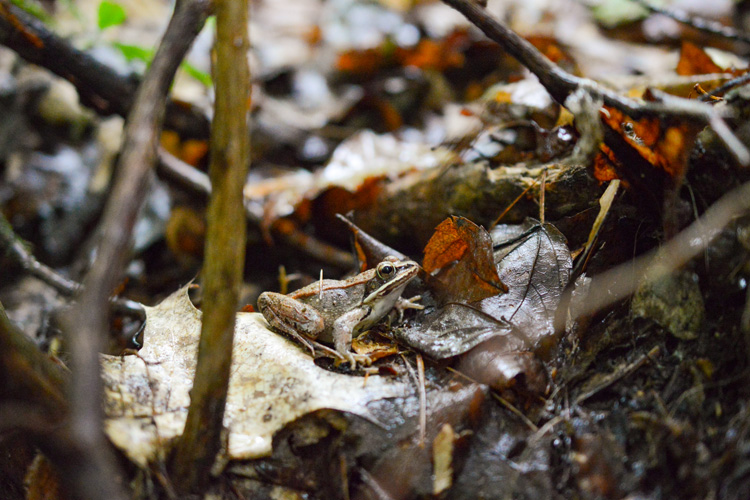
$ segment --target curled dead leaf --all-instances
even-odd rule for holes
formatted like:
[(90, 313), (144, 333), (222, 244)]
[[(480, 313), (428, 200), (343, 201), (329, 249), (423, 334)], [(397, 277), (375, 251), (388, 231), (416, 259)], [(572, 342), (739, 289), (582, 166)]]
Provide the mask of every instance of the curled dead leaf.
[(431, 314), (419, 317), (405, 328), (394, 332), (398, 339), (410, 346), (438, 360), (463, 354), (478, 345), (494, 337), (504, 338), (506, 343), (502, 352), (517, 352), (532, 351), (555, 333), (554, 322), (555, 312), (570, 277), (572, 261), (565, 237), (552, 225), (530, 220), (519, 226), (499, 226), (492, 231), (497, 240), (493, 248), (497, 274), (508, 287), (508, 293), (491, 296), (472, 304), (451, 302)]
[(427, 274), (440, 271), (430, 277), (429, 284), (438, 297), (443, 302), (454, 301), (470, 303), (506, 292), (508, 288), (499, 277), (495, 268), (490, 235), (481, 227), (462, 217), (451, 216), (439, 225), (425, 248), (424, 269)]

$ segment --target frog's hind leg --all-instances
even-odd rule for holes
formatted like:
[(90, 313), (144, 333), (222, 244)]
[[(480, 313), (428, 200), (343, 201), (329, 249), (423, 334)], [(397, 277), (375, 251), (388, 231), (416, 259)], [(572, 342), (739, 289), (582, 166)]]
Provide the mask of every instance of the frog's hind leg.
[(285, 330), (284, 333), (285, 333), (301, 344), (310, 351), (312, 357), (314, 358), (316, 353), (315, 348), (320, 344), (312, 340), (303, 336), (292, 330)]
[(318, 342), (299, 334), (292, 330), (285, 330), (284, 333), (291, 337), (302, 345), (303, 347), (308, 349), (313, 359), (319, 357), (319, 353), (323, 353), (322, 355), (326, 355), (346, 362), (346, 358), (333, 349)]
[[(333, 358), (339, 359), (341, 361), (346, 361), (346, 358), (339, 353), (335, 350), (325, 345), (313, 340), (308, 339), (311, 344), (322, 353), (323, 356), (327, 355)], [(316, 357), (314, 352), (313, 356)]]

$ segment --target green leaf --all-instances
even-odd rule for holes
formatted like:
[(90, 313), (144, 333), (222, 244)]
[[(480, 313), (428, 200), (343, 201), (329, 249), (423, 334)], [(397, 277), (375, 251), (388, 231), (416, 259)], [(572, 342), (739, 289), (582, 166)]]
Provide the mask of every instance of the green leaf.
[[(118, 49), (129, 62), (136, 60), (150, 64), (155, 54), (155, 49), (142, 47), (135, 45), (131, 45), (118, 43), (114, 43), (113, 46)], [(207, 87), (212, 87), (212, 80), (210, 74), (200, 70), (189, 63), (183, 61), (179, 67), (193, 78), (197, 80)]]
[(126, 20), (127, 16), (125, 10), (120, 4), (104, 0), (99, 4), (98, 13), (98, 26), (101, 31), (109, 27), (120, 25)]
[(180, 68), (193, 78), (197, 80), (205, 86), (210, 88), (212, 85), (212, 79), (210, 74), (200, 70), (194, 66), (187, 62), (183, 62)]
[(115, 43), (114, 46), (119, 49), (125, 58), (129, 61), (137, 60), (150, 63), (155, 53), (154, 49), (146, 48), (134, 45)]
[(643, 19), (649, 15), (649, 11), (642, 6), (630, 0), (605, 0), (592, 7), (592, 12), (596, 21), (606, 28), (612, 28)]

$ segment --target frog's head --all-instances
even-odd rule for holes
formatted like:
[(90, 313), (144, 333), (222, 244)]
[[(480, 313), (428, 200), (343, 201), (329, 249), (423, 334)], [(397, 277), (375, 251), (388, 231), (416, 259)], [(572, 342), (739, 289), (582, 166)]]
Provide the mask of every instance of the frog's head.
[(391, 309), (403, 292), (407, 284), (416, 277), (419, 271), (419, 266), (416, 262), (409, 260), (401, 261), (394, 257), (388, 257), (376, 266), (374, 275), (367, 285), (367, 294), (362, 303), (373, 308), (374, 316), (383, 316)]

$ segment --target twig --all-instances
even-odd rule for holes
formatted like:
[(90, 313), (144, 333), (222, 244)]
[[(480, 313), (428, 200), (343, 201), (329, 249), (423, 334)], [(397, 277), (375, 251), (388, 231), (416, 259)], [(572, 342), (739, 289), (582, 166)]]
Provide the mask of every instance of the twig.
[(590, 230), (588, 238), (583, 250), (573, 272), (571, 273), (570, 282), (575, 282), (576, 278), (586, 269), (589, 259), (591, 256), (591, 251), (597, 239), (602, 226), (610, 210), (621, 181), (618, 178), (611, 181), (599, 200), (600, 209)]
[[(702, 102), (678, 98), (671, 99), (667, 102), (643, 102), (627, 98), (588, 79), (578, 77), (566, 72), (546, 58), (530, 43), (492, 17), (481, 7), (480, 3), (472, 0), (442, 0), (463, 14), (489, 37), (536, 75), (539, 80), (548, 92), (559, 104), (564, 105), (566, 98), (578, 89), (582, 89), (591, 94), (592, 98), (602, 100), (605, 104), (621, 111), (634, 119), (651, 116), (693, 120), (703, 124), (714, 124), (733, 114), (730, 110), (718, 110)], [(720, 138), (739, 162), (745, 166), (750, 158), (750, 153), (742, 144), (739, 150), (735, 148), (735, 142), (728, 138), (725, 131), (720, 132), (715, 130)]]
[(651, 12), (663, 15), (700, 31), (726, 39), (733, 42), (740, 41), (746, 43), (750, 43), (750, 35), (734, 29), (719, 22), (689, 15), (687, 12), (679, 10), (660, 7), (647, 0), (632, 0)]
[(489, 226), (490, 230), (494, 228), (504, 217), (526, 194), (531, 189), (538, 183), (536, 179), (518, 195), (503, 211)]
[[(702, 216), (660, 248), (610, 270), (593, 277), (586, 300), (575, 311), (576, 316), (584, 316), (591, 315), (604, 308), (628, 297), (634, 292), (642, 281), (653, 282), (679, 268), (706, 249), (709, 245), (733, 219), (750, 211), (750, 181), (728, 193), (706, 210)], [(561, 325), (557, 324), (556, 329), (560, 329)]]
[(67, 412), (67, 403), (64, 396), (68, 386), (68, 373), (62, 366), (53, 362), (21, 331), (10, 321), (1, 303), (0, 306), (0, 392), (5, 400), (16, 399), (37, 404), (43, 408), (48, 417), (55, 415), (59, 418)]
[[(536, 432), (539, 428), (530, 419), (511, 403), (498, 394), (496, 390), (491, 388), (490, 391), (492, 396), (502, 405), (521, 420), (532, 432)], [(473, 378), (467, 375), (462, 372), (451, 367), (447, 367), (447, 370), (458, 375), (475, 384), (480, 385), (484, 385)]]
[(79, 289), (80, 285), (64, 277), (52, 269), (38, 261), (28, 249), (24, 242), (15, 234), (11, 225), (2, 213), (0, 213), (0, 250), (4, 249), (6, 254), (19, 264), (25, 271), (56, 289), (61, 293), (67, 296), (73, 296)]
[(301, 231), (297, 226), (286, 220), (281, 219), (272, 225), (272, 230), (288, 244), (321, 261), (329, 263), (343, 269), (350, 269), (354, 267), (356, 263), (354, 257), (350, 254), (325, 243), (320, 240)]
[(542, 173), (540, 192), (539, 211), (539, 219), (542, 225), (545, 223), (545, 193), (546, 189), (547, 169), (545, 168)]
[(660, 348), (656, 346), (633, 362), (620, 369), (618, 369), (612, 373), (602, 378), (596, 385), (578, 396), (575, 401), (575, 404), (578, 405), (618, 381), (628, 376), (640, 368), (647, 362), (660, 354)]
[[(7, 219), (0, 212), (0, 250), (4, 249), (7, 255), (20, 265), (22, 269), (52, 287), (65, 297), (72, 297), (80, 291), (81, 287), (80, 283), (67, 278), (48, 266), (40, 262), (36, 258), (28, 249), (24, 241), (16, 235)], [(111, 301), (115, 311), (119, 313), (137, 317), (145, 320), (145, 311), (139, 303), (131, 300), (120, 298), (113, 298)]]
[(119, 280), (131, 246), (132, 232), (139, 211), (151, 183), (158, 139), (164, 114), (164, 105), (170, 84), (181, 60), (207, 18), (210, 3), (206, 0), (179, 0), (175, 6), (175, 10), (154, 58), (137, 93), (127, 122), (121, 154), (118, 164), (118, 175), (99, 227), (101, 240), (93, 266), (83, 281), (83, 290), (77, 303), (66, 320), (64, 330), (71, 355), (72, 381), (70, 398), (71, 416), (69, 425), (71, 434), (81, 446), (81, 470), (70, 480), (75, 482), (73, 496), (85, 499), (117, 500), (127, 498), (116, 479), (116, 466), (103, 434), (101, 414), (102, 383), (100, 374), (99, 355), (107, 330), (107, 302), (110, 294)]
[(738, 77), (725, 82), (724, 84), (700, 96), (699, 99), (704, 102), (711, 102), (712, 98), (722, 96), (726, 93), (734, 88), (747, 84), (750, 80), (750, 73), (746, 73)]
[(208, 175), (186, 163), (166, 151), (163, 147), (159, 147), (158, 152), (158, 156), (157, 173), (176, 181), (183, 186), (192, 191), (204, 195), (207, 199), (211, 194), (211, 184)]
[[(69, 81), (76, 87), (82, 103), (102, 114), (117, 114), (126, 117), (132, 107), (138, 86), (137, 81), (119, 74), (111, 68), (72, 46), (69, 42), (52, 32), (39, 20), (5, 0), (0, 0), (0, 43), (10, 48), (27, 61), (40, 66)], [(197, 137), (208, 137), (208, 121), (204, 114), (169, 101), (167, 105), (166, 127), (178, 131), (182, 136)]]
[(92, 498), (101, 494), (112, 493), (119, 494), (115, 476), (93, 477), (86, 474), (96, 474), (102, 471), (101, 463), (93, 461), (87, 443), (81, 442), (68, 425), (63, 425), (69, 413), (70, 407), (65, 395), (69, 388), (70, 374), (60, 365), (55, 363), (39, 350), (35, 344), (11, 323), (0, 303), (0, 393), (3, 403), (0, 409), (0, 420), (3, 431), (11, 427), (23, 430), (25, 435), (36, 445), (55, 466), (66, 489), (78, 498)]
[[(352, 255), (303, 232), (292, 223), (281, 220), (277, 223), (272, 225), (271, 229), (275, 236), (282, 238), (289, 245), (319, 260), (343, 269), (351, 269), (356, 264)], [(187, 188), (208, 197), (211, 192), (211, 183), (207, 175), (175, 157), (160, 147), (158, 171), (160, 174), (170, 178)], [(262, 222), (247, 206), (245, 212), (248, 221), (259, 227)]]
[(211, 154), (210, 175), (213, 191), (208, 209), (208, 222), (202, 278), (204, 290), (202, 328), (190, 405), (184, 431), (177, 444), (171, 463), (177, 492), (202, 494), (209, 483), (211, 470), (221, 447), (224, 411), (228, 392), (236, 312), (238, 305), (245, 259), (246, 225), (235, 222), (244, 219), (243, 188), (247, 176), (249, 156), (248, 111), (250, 74), (247, 57), (249, 46), (249, 6), (247, 0), (217, 0), (215, 4), (216, 22), (216, 62), (214, 74), (216, 89), (215, 110), (211, 138)]
[(370, 497), (374, 496), (375, 500), (395, 500), (381, 485), (380, 482), (369, 473), (366, 469), (363, 468), (359, 470), (359, 475), (362, 482), (365, 485), (369, 488)]
[(419, 436), (420, 436), (419, 444), (420, 448), (425, 446), (426, 425), (426, 405), (425, 382), (425, 375), (424, 362), (421, 354), (417, 353), (416, 357), (417, 363), (417, 368), (419, 379), (419, 404), (420, 411), (419, 416), (420, 432)]

